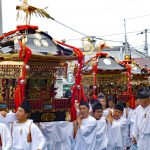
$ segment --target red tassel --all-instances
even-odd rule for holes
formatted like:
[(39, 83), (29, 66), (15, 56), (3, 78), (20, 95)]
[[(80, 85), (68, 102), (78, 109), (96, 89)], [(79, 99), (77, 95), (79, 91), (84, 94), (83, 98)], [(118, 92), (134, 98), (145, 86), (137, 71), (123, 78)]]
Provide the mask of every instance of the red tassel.
[(32, 122), (29, 127), (29, 132), (27, 138), (27, 142), (29, 143), (33, 142), (32, 141), (31, 128)]
[(71, 101), (71, 110), (70, 108), (71, 114), (71, 119), (72, 121), (76, 120), (77, 114), (75, 106), (75, 101), (76, 89), (74, 85), (73, 90)]
[(17, 109), (20, 105), (21, 101), (20, 103), (21, 99), (20, 101), (20, 91), (18, 86), (15, 91), (15, 99), (14, 97), (15, 103), (15, 108), (16, 110), (14, 111), (17, 111)]
[(135, 109), (135, 98), (133, 94), (130, 96), (130, 108)]
[(98, 97), (95, 95), (94, 95), (91, 97), (95, 100), (97, 100)]
[(71, 109), (71, 121), (75, 121), (77, 117), (77, 114), (75, 106), (72, 106)]
[(29, 132), (27, 138), (27, 142), (30, 143), (32, 142), (32, 139), (31, 132)]

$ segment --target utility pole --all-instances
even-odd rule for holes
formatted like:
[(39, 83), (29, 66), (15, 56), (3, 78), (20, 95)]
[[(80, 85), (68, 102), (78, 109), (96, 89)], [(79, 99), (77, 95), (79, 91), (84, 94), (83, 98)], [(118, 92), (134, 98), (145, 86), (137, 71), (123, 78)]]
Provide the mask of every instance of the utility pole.
[(144, 49), (146, 53), (146, 56), (150, 55), (148, 53), (148, 46), (147, 35), (148, 29), (146, 29), (144, 30), (145, 36), (145, 44)]
[(2, 0), (0, 0), (0, 35), (2, 35), (3, 31), (3, 25), (2, 12)]
[[(124, 24), (125, 36), (125, 55), (129, 54), (128, 44), (127, 39), (126, 24), (126, 19), (124, 19)], [(131, 58), (131, 54), (130, 52), (130, 56)]]
[(145, 40), (144, 49), (147, 57), (148, 55), (149, 57), (148, 50), (148, 42), (147, 37), (148, 29), (145, 29), (145, 30), (137, 34), (137, 35), (141, 34), (145, 34)]

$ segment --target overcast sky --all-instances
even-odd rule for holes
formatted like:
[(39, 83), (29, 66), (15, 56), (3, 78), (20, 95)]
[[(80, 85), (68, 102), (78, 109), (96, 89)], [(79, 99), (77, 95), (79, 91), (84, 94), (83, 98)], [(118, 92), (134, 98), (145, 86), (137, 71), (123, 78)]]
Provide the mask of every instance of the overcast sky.
[[(124, 41), (124, 35), (122, 34), (121, 35), (105, 36), (103, 35), (111, 35), (113, 34), (124, 33), (124, 24), (123, 20), (126, 19), (127, 32), (136, 32), (128, 35), (128, 41), (134, 46), (138, 48), (143, 48), (144, 42), (144, 35), (137, 35), (137, 33), (145, 29), (150, 29), (150, 15), (144, 17), (133, 19), (128, 20), (127, 18), (130, 18), (150, 14), (150, 0), (28, 0), (28, 3), (37, 7), (43, 8), (48, 5), (47, 12), (53, 17), (63, 23), (87, 35), (92, 36), (101, 36), (105, 39), (108, 39), (116, 41)], [(54, 38), (59, 40), (64, 39), (68, 40), (68, 42), (76, 46), (80, 44), (82, 40), (80, 40), (83, 36), (68, 29), (62, 26), (51, 20), (42, 19), (33, 17), (31, 23), (39, 26), (41, 30), (48, 31), (50, 35)], [(3, 26), (4, 32), (9, 31), (15, 28), (16, 24), (16, 14), (15, 6), (22, 3), (18, 0), (2, 0), (3, 6), (3, 21), (4, 25)], [(148, 33), (148, 41), (150, 44), (150, 33)], [(118, 45), (120, 43), (112, 43), (108, 42), (108, 44)], [(71, 39), (79, 39), (77, 40), (69, 40)]]

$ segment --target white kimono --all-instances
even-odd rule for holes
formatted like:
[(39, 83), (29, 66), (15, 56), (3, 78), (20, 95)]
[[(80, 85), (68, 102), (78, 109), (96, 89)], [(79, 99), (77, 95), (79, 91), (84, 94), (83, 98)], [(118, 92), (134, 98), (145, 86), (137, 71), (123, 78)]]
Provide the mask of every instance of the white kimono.
[(130, 147), (131, 145), (130, 131), (131, 124), (130, 117), (132, 115), (132, 111), (133, 111), (131, 108), (127, 107), (128, 108), (124, 108), (123, 115), (123, 116), (127, 121), (126, 126), (125, 139), (125, 145), (126, 147)]
[(95, 150), (102, 150), (106, 148), (108, 143), (107, 132), (107, 125), (106, 120), (103, 116), (100, 120), (97, 120), (97, 126), (96, 139), (96, 143)]
[(2, 123), (0, 123), (0, 134), (2, 143), (2, 147), (0, 147), (0, 150), (11, 150), (12, 144), (12, 139), (9, 131), (6, 125)]
[(116, 120), (113, 121), (112, 126), (108, 121), (108, 130), (107, 134), (108, 140), (108, 145), (106, 149), (109, 150), (124, 150), (125, 142), (124, 144), (125, 140), (125, 135), (126, 123), (126, 119), (122, 117), (120, 119)]
[(55, 143), (55, 150), (71, 150), (72, 145), (73, 141), (74, 129), (73, 123), (69, 122), (65, 122), (61, 121), (57, 123), (56, 124), (56, 131), (57, 131), (54, 137)]
[(106, 109), (104, 110), (103, 111), (102, 117), (103, 115), (103, 117), (107, 117), (109, 114), (110, 109)]
[(47, 148), (49, 150), (54, 150), (54, 144), (55, 146), (54, 139), (55, 138), (53, 138), (56, 131), (55, 128), (55, 122), (44, 122), (40, 123), (40, 128), (44, 136), (45, 136)]
[(96, 127), (97, 123), (96, 119), (90, 116), (87, 118), (82, 120), (82, 125), (78, 129), (74, 144), (73, 149), (74, 150), (95, 150), (96, 142), (96, 135), (97, 129)]
[(4, 123), (5, 125), (5, 119), (0, 113), (0, 123)]
[[(33, 122), (32, 120), (28, 120), (24, 123), (20, 123), (14, 122), (12, 126), (12, 132), (13, 146), (12, 150), (36, 150), (38, 149), (43, 150), (46, 144), (46, 143), (45, 139), (40, 130)], [(31, 124), (31, 134), (32, 142), (28, 143), (27, 141), (27, 137), (29, 132), (29, 128)]]
[(73, 127), (73, 123), (64, 121), (61, 121), (57, 122), (47, 122), (41, 123), (41, 129), (45, 137), (46, 137), (47, 145), (48, 150), (71, 150), (71, 148), (73, 141), (73, 133), (74, 129)]
[(132, 136), (133, 130), (133, 126), (136, 118), (136, 114), (137, 114), (139, 109), (140, 109), (141, 106), (136, 107), (135, 109), (131, 109), (128, 119), (130, 120), (130, 138), (133, 138), (133, 134)]
[(149, 150), (150, 148), (150, 105), (149, 105), (145, 108), (140, 107), (140, 108), (137, 113), (136, 115), (135, 122), (133, 128), (133, 135), (136, 139), (138, 148), (138, 150)]
[(0, 122), (5, 124), (8, 128), (10, 131), (10, 123), (14, 122), (15, 120), (16, 122), (16, 114), (11, 111), (8, 113), (7, 113), (6, 117), (2, 117), (4, 116), (0, 115)]

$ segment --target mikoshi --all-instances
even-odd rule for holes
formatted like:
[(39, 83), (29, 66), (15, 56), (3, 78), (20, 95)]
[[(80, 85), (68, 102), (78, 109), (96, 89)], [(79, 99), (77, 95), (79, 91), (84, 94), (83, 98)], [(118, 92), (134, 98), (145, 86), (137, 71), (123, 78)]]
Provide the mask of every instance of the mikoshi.
[(93, 98), (97, 99), (98, 93), (103, 93), (106, 97), (110, 95), (114, 97), (116, 101), (130, 102), (130, 107), (134, 108), (135, 106), (135, 93), (133, 92), (132, 81), (133, 73), (134, 75), (136, 74), (134, 70), (132, 61), (130, 60), (125, 59), (123, 62), (115, 60), (114, 58), (105, 53), (99, 52), (101, 53), (98, 53), (93, 57), (91, 59), (84, 63), (82, 70), (83, 78), (83, 84), (88, 94), (87, 95), (88, 99)]
[(74, 97), (70, 98), (63, 98), (57, 99), (55, 98), (57, 87), (55, 87), (55, 81), (62, 77), (66, 77), (68, 67), (67, 63), (74, 60), (78, 60), (75, 76), (75, 84), (73, 87), (73, 95), (78, 95), (79, 99), (84, 96), (84, 92), (80, 92), (76, 87), (82, 87), (81, 82), (81, 73), (83, 58), (83, 54), (81, 50), (77, 48), (55, 40), (48, 34), (38, 29), (38, 26), (24, 25), (17, 26), (16, 30), (11, 31), (0, 36), (0, 54), (1, 52), (0, 61), (0, 110), (9, 110), (16, 111), (18, 107), (24, 99), (28, 99), (31, 105), (32, 109), (30, 116), (35, 122), (63, 121), (67, 120), (68, 116), (70, 113), (73, 121), (76, 116), (74, 105)]

